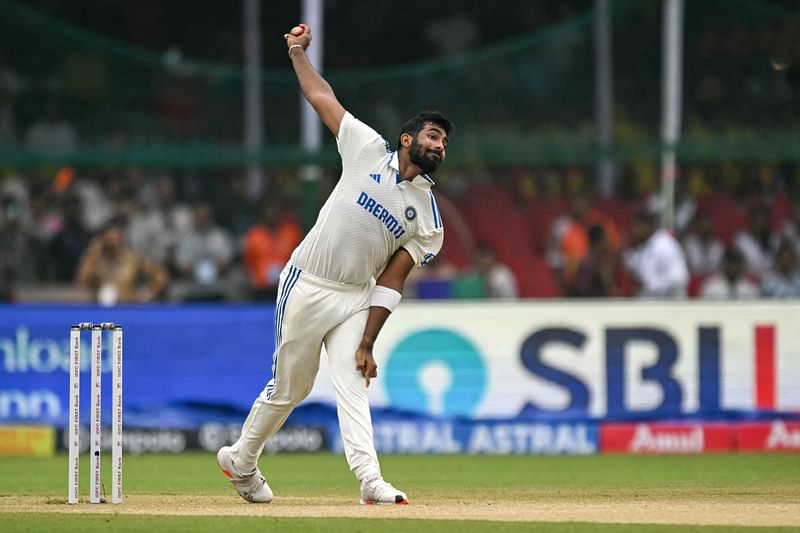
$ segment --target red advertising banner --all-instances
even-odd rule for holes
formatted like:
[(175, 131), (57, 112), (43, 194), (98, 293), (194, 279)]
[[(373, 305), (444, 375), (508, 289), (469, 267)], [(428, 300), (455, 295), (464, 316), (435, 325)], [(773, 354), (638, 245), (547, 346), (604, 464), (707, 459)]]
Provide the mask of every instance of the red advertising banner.
[(736, 437), (738, 449), (742, 451), (763, 451), (767, 452), (782, 451), (800, 451), (800, 422), (793, 422), (778, 420), (770, 422), (744, 423), (736, 425)]
[(685, 454), (731, 451), (735, 449), (735, 427), (730, 423), (621, 423), (619, 424), (600, 424), (600, 449), (602, 453)]

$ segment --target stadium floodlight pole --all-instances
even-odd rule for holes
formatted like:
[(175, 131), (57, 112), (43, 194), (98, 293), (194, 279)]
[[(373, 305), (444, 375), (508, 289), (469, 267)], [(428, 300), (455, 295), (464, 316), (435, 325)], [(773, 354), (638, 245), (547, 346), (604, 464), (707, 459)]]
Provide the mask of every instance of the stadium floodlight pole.
[(595, 57), (595, 105), (597, 136), (600, 153), (598, 166), (599, 189), (602, 196), (606, 197), (614, 194), (615, 182), (615, 173), (614, 164), (610, 151), (612, 147), (613, 137), (612, 121), (613, 105), (612, 56), (611, 49), (612, 33), (609, 4), (609, 0), (595, 0), (595, 16), (594, 35)]
[[(313, 30), (313, 43), (306, 52), (309, 60), (319, 73), (323, 74), (324, 40), (324, 0), (302, 0), (301, 22), (307, 24)], [(306, 164), (299, 170), (303, 189), (303, 217), (305, 230), (308, 231), (314, 223), (318, 209), (317, 201), (319, 180), (321, 175), (321, 169), (319, 165), (313, 164)], [(322, 136), (321, 121), (313, 108), (301, 94), (300, 102), (301, 144), (306, 154), (316, 154), (320, 151), (322, 143)]]
[(662, 227), (669, 230), (674, 229), (675, 195), (675, 182), (677, 178), (677, 170), (675, 148), (680, 136), (681, 120), (682, 91), (683, 13), (684, 7), (683, 0), (663, 0), (662, 101), (662, 145), (661, 168), (662, 196)]
[(262, 69), (261, 60), (260, 0), (242, 0), (242, 7), (244, 34), (243, 40), (245, 60), (244, 79), (244, 143), (248, 156), (246, 176), (247, 192), (250, 198), (257, 198), (263, 190), (263, 173), (260, 162), (249, 158), (254, 156), (263, 148), (263, 98), (261, 88)]

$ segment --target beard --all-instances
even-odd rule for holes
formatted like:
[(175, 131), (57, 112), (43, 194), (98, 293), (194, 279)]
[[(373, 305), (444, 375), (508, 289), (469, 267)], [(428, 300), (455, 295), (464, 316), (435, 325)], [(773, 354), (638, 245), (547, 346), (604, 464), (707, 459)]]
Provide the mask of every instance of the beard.
[(436, 170), (441, 162), (441, 155), (433, 151), (426, 151), (414, 138), (409, 148), (409, 157), (410, 161), (421, 169), (423, 173), (427, 174), (432, 173)]

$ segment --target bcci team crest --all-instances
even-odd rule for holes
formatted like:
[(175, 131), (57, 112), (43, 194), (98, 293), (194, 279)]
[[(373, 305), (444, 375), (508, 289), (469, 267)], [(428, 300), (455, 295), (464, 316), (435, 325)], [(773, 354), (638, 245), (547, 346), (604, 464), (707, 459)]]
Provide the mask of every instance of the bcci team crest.
[(405, 209), (405, 218), (409, 221), (411, 221), (415, 219), (417, 215), (416, 209), (412, 206), (410, 206)]

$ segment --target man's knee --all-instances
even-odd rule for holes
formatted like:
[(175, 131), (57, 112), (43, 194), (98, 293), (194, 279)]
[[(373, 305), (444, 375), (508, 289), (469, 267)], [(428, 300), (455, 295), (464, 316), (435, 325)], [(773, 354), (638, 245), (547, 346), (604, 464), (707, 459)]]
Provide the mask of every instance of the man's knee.
[(285, 390), (280, 387), (276, 387), (272, 388), (268, 387), (262, 392), (261, 397), (262, 400), (276, 407), (281, 408), (292, 409), (305, 399), (311, 392), (313, 385), (301, 388), (295, 386), (290, 390)]

